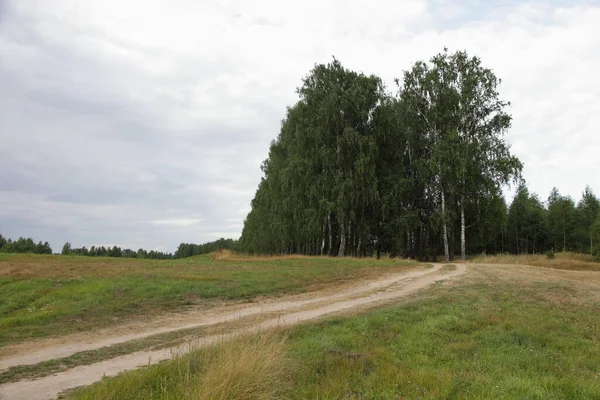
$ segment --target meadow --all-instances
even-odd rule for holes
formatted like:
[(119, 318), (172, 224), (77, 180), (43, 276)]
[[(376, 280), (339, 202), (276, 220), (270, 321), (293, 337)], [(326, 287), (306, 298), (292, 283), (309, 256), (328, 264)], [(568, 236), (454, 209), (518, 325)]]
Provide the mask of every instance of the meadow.
[(8, 344), (52, 336), (58, 336), (126, 323), (133, 320), (158, 316), (192, 307), (210, 307), (216, 303), (243, 301), (262, 296), (276, 296), (318, 289), (328, 285), (374, 276), (387, 272), (404, 270), (419, 264), (410, 261), (314, 257), (242, 257), (227, 252), (174, 260), (155, 260), (73, 256), (0, 254), (0, 349)]
[(292, 399), (439, 399), (599, 399), (600, 393), (600, 273), (585, 271), (568, 271), (515, 266), (481, 266), (469, 265), (469, 273), (457, 282), (436, 285), (408, 299), (353, 316), (341, 316), (282, 330), (241, 337), (237, 340), (198, 350), (173, 360), (106, 379), (89, 387), (66, 393), (69, 399), (265, 399), (287, 398)]
[(600, 271), (600, 262), (597, 257), (593, 257), (588, 254), (583, 254), (568, 252), (558, 252), (549, 256), (542, 254), (528, 254), (516, 255), (512, 254), (486, 255), (473, 256), (469, 261), (473, 263), (513, 265), (528, 265), (554, 269), (569, 270), (596, 271)]

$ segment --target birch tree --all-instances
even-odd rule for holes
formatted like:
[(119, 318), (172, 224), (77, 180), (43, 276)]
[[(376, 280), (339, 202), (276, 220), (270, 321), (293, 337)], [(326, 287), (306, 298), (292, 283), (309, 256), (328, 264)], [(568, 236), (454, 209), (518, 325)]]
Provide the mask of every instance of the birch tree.
[(519, 178), (522, 167), (521, 162), (510, 153), (510, 147), (502, 137), (511, 125), (511, 116), (505, 111), (510, 104), (500, 99), (498, 88), (501, 82), (491, 70), (483, 67), (479, 58), (470, 56), (463, 50), (450, 55), (446, 52), (439, 56), (450, 65), (451, 84), (456, 94), (456, 101), (454, 110), (457, 127), (458, 144), (455, 155), (456, 190), (460, 215), (461, 259), (466, 260), (466, 220), (465, 213), (466, 203), (482, 196), (489, 196), (501, 186)]

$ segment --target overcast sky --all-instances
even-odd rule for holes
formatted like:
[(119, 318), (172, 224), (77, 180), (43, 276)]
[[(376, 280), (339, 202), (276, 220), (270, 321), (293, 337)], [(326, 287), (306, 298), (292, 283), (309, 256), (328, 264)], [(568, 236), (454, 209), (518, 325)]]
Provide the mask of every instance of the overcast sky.
[(261, 175), (260, 162), (266, 158), (270, 141), (277, 136), (285, 108), (296, 101), (295, 87), (315, 63), (328, 62), (333, 55), (349, 68), (381, 76), (392, 91), (394, 79), (418, 59), (428, 59), (446, 46), (452, 51), (463, 49), (478, 56), (503, 79), (501, 97), (512, 102), (513, 127), (505, 137), (524, 164), (528, 186), (545, 200), (554, 185), (577, 200), (587, 184), (600, 191), (600, 1), (430, 0), (348, 1), (332, 0), (288, 1), (108, 0), (0, 0), (0, 234), (14, 238), (24, 236), (50, 242), (55, 252), (68, 240), (75, 246), (98, 244), (173, 251), (180, 242), (202, 242), (223, 237), (238, 238)]

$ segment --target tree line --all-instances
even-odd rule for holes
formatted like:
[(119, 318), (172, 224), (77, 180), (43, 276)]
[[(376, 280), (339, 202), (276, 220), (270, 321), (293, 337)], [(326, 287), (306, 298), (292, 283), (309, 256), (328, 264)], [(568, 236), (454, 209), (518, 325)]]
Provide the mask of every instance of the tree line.
[(580, 199), (577, 203), (569, 196), (560, 195), (558, 188), (554, 188), (545, 202), (541, 200), (537, 194), (529, 192), (525, 185), (521, 184), (518, 188), (515, 196), (501, 224), (501, 231), (497, 241), (503, 247), (499, 250), (517, 254), (526, 253), (536, 253), (548, 251), (570, 251), (582, 253), (589, 253), (600, 256), (600, 201), (590, 187), (586, 187)]
[[(511, 152), (502, 135), (510, 128), (512, 118), (508, 112), (509, 103), (499, 95), (500, 79), (478, 59), (462, 51), (451, 53), (446, 50), (427, 61), (418, 61), (396, 81), (395, 93), (389, 93), (379, 77), (345, 69), (338, 60), (314, 66), (297, 90), (299, 101), (288, 109), (278, 136), (271, 144), (268, 157), (261, 166), (264, 175), (258, 187), (240, 239), (240, 249), (252, 253), (289, 253), (362, 256), (382, 253), (421, 259), (454, 258), (457, 253), (464, 259), (468, 253), (491, 252), (538, 252), (552, 248), (593, 251), (591, 231), (596, 212), (587, 206), (575, 207), (573, 200), (553, 192), (545, 207), (535, 195), (529, 195), (521, 178), (522, 164)], [(508, 208), (502, 194), (502, 188), (511, 183), (519, 185), (515, 202)], [(587, 203), (593, 197), (589, 189)]]
[(221, 238), (218, 240), (202, 244), (182, 243), (178, 246), (177, 250), (173, 253), (160, 252), (154, 250), (148, 251), (141, 248), (136, 251), (129, 249), (122, 249), (117, 246), (110, 247), (98, 246), (93, 246), (89, 249), (85, 246), (78, 248), (73, 248), (69, 242), (64, 244), (61, 254), (66, 255), (95, 256), (100, 257), (104, 256), (109, 257), (156, 259), (173, 259), (190, 257), (195, 255), (206, 254), (222, 249), (237, 250), (238, 247), (237, 240)]
[(41, 243), (41, 241), (36, 244), (32, 238), (25, 238), (21, 237), (14, 241), (10, 238), (6, 238), (0, 234), (0, 253), (20, 253), (43, 254), (52, 254), (52, 250), (48, 242)]
[(196, 255), (207, 254), (221, 249), (228, 250), (239, 250), (238, 240), (221, 238), (215, 241), (202, 244), (182, 243), (179, 245), (174, 255), (175, 258), (181, 258), (190, 257)]
[[(84, 246), (77, 248), (73, 247), (69, 241), (65, 243), (60, 254), (63, 255), (71, 255), (97, 257), (114, 257), (129, 258), (152, 259), (169, 259), (190, 257), (195, 255), (206, 254), (222, 249), (233, 250), (239, 250), (238, 240), (221, 238), (220, 239), (202, 244), (182, 243), (179, 245), (175, 253), (171, 253), (152, 250), (148, 251), (141, 248), (136, 251), (128, 248), (124, 249), (118, 246)], [(53, 254), (52, 250), (48, 242), (44, 243), (40, 242), (36, 244), (31, 238), (20, 238), (14, 241), (6, 238), (0, 234), (0, 253), (19, 253), (42, 254)]]
[(156, 251), (154, 250), (148, 251), (141, 248), (136, 251), (131, 249), (122, 249), (116, 245), (112, 247), (98, 246), (92, 246), (88, 249), (85, 245), (80, 248), (73, 248), (69, 242), (66, 242), (63, 246), (61, 253), (61, 255), (72, 255), (96, 257), (114, 257), (129, 258), (152, 259), (170, 259), (174, 258), (173, 254), (165, 252)]

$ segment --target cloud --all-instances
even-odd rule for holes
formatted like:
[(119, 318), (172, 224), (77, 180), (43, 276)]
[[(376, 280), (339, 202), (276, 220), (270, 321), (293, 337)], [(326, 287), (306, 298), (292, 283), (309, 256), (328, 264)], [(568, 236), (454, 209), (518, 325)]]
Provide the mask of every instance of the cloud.
[(393, 91), (392, 81), (418, 59), (427, 59), (446, 46), (476, 54), (503, 79), (502, 96), (512, 102), (513, 127), (506, 137), (525, 164), (525, 176), (533, 190), (545, 198), (554, 185), (577, 198), (587, 183), (600, 192), (596, 171), (600, 170), (600, 137), (596, 132), (600, 117), (600, 24), (600, 1), (479, 1), (416, 0), (371, 2), (322, 0), (294, 3), (229, 1), (201, 2), (181, 0), (166, 2), (123, 1), (83, 2), (75, 0), (0, 1), (0, 231), (7, 236), (33, 236), (40, 240), (49, 240), (57, 251), (67, 239), (75, 246), (108, 243), (173, 251), (179, 242), (200, 242), (224, 236), (238, 237), (261, 175), (259, 167), (278, 131), (287, 106), (296, 102), (295, 87), (315, 63), (330, 61), (333, 54), (349, 68), (380, 75)]
[(203, 220), (196, 218), (177, 218), (173, 219), (161, 220), (151, 221), (152, 224), (157, 225), (164, 225), (180, 227), (184, 227), (192, 225), (195, 225), (201, 222)]

